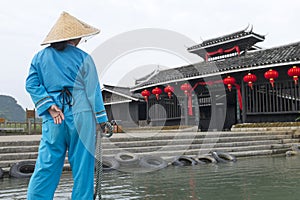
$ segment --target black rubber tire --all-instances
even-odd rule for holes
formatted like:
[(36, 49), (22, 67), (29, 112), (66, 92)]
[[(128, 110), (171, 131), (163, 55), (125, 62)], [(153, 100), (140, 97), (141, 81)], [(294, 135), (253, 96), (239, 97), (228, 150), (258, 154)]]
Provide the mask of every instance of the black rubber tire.
[(222, 159), (226, 160), (227, 161), (236, 162), (237, 160), (235, 156), (225, 152), (216, 152), (218, 156)]
[(177, 157), (176, 157), (172, 163), (172, 165), (177, 166), (192, 166), (197, 164), (197, 161), (196, 160), (192, 158), (187, 156), (182, 155)]
[(149, 155), (147, 156), (145, 156), (140, 159), (139, 165), (142, 167), (153, 169), (162, 169), (166, 167), (167, 167), (168, 163), (163, 159), (161, 157)]
[(16, 178), (27, 178), (31, 177), (35, 167), (35, 161), (23, 161), (16, 163), (11, 166), (9, 173), (10, 176)]
[(289, 151), (285, 151), (287, 152), (285, 153), (287, 157), (294, 156), (299, 154), (298, 151), (290, 150)]
[(199, 159), (196, 158), (198, 157), (192, 157), (197, 163), (197, 165), (206, 164), (207, 164), (207, 162), (199, 160)]
[(137, 165), (139, 164), (139, 159), (138, 155), (137, 155), (133, 153), (125, 152), (121, 152), (117, 154), (116, 154), (114, 158), (120, 163), (120, 165), (124, 166), (128, 166)]
[(293, 151), (295, 151), (299, 152), (300, 150), (300, 145), (298, 144), (293, 144), (291, 147), (292, 152)]
[(213, 156), (211, 157), (214, 157), (215, 158), (217, 162), (221, 163), (225, 163), (230, 162), (228, 160), (220, 157), (219, 156), (218, 152), (213, 151), (209, 153)]
[(210, 155), (201, 155), (196, 157), (196, 161), (198, 161), (199, 163), (199, 161), (207, 163), (217, 163), (216, 159), (212, 156)]
[(3, 170), (4, 169), (0, 168), (0, 179), (3, 178), (4, 174)]
[(114, 158), (110, 157), (103, 157), (102, 160), (102, 167), (103, 171), (110, 171), (119, 169), (120, 165), (118, 161)]

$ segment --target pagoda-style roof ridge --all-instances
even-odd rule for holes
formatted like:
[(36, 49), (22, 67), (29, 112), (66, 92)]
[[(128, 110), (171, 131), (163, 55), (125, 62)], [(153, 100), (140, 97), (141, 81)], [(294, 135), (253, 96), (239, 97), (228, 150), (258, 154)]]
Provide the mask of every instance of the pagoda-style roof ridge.
[(192, 65), (181, 66), (181, 67), (164, 70), (161, 71), (149, 81), (142, 84), (131, 87), (131, 91), (140, 90), (149, 87), (153, 87), (157, 85), (161, 85), (170, 83), (174, 82), (191, 80), (197, 78), (203, 78), (216, 75), (220, 75), (230, 73), (253, 70), (253, 69), (266, 68), (276, 66), (289, 65), (300, 64), (300, 41), (292, 43), (264, 49), (252, 51), (250, 51), (240, 56), (231, 57), (226, 59), (209, 61), (208, 62), (204, 61), (199, 62)]
[(135, 79), (135, 83), (136, 85), (140, 84), (144, 82), (146, 82), (154, 76), (160, 72), (160, 70), (158, 66), (156, 69), (155, 69), (151, 72), (150, 73), (145, 75), (145, 76)]
[(103, 84), (103, 88), (105, 88), (113, 90), (114, 89), (126, 90), (130, 87), (124, 86), (116, 86), (105, 84)]
[(218, 37), (206, 40), (205, 40), (201, 43), (188, 48), (187, 50), (189, 51), (193, 51), (193, 50), (201, 48), (205, 48), (205, 47), (213, 45), (217, 45), (220, 43), (228, 41), (235, 39), (244, 37), (251, 34), (257, 37), (262, 39), (263, 41), (265, 38), (265, 36), (263, 35), (258, 34), (253, 32), (253, 28), (252, 25), (250, 29), (249, 30), (249, 26), (244, 29), (243, 30), (228, 34)]
[(133, 101), (138, 101), (141, 97), (136, 95), (136, 94), (131, 93), (130, 91), (130, 87), (116, 86), (109, 85), (105, 84), (103, 84), (102, 90), (105, 91), (107, 91), (117, 95), (122, 96), (128, 99), (135, 100)]

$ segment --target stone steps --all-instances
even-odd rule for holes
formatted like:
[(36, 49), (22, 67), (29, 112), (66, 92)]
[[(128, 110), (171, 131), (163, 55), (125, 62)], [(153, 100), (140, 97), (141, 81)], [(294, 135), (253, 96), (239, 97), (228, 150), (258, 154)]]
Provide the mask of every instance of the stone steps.
[(1, 159), (1, 155), (5, 153), (11, 153), (28, 152), (37, 152), (38, 150), (38, 145), (33, 146), (29, 145), (31, 146), (10, 146), (0, 147), (0, 161)]
[[(290, 149), (291, 145), (299, 143), (299, 136), (290, 131), (270, 131), (236, 132), (176, 132), (168, 132), (154, 133), (150, 132), (136, 133), (119, 133), (110, 138), (103, 138), (102, 143), (104, 156), (113, 156), (122, 151), (135, 153), (139, 155), (157, 155), (166, 159), (181, 155), (198, 156), (196, 155), (207, 153), (212, 150), (228, 152), (238, 157), (257, 156), (279, 154), (283, 154)], [(14, 163), (24, 160), (36, 160), (40, 136), (21, 135), (8, 137), (4, 136), (0, 136), (0, 167), (6, 170)], [(69, 168), (67, 158), (66, 159), (66, 168)]]
[(270, 131), (260, 132), (256, 131), (254, 132), (187, 132), (171, 133), (173, 132), (161, 134), (163, 133), (155, 133), (155, 135), (149, 133), (149, 135), (146, 133), (128, 133), (124, 134), (124, 133), (115, 134), (115, 137), (109, 138), (110, 139), (104, 139), (104, 143), (107, 140), (108, 140), (112, 142), (120, 142), (127, 141), (125, 142), (135, 141), (154, 140), (164, 140), (183, 139), (187, 139), (208, 138), (212, 138), (233, 137), (245, 137), (259, 136), (280, 135), (289, 135), (289, 136), (293, 135), (292, 132), (286, 131), (281, 131), (273, 132), (275, 131)]
[[(212, 145), (214, 150), (230, 152), (242, 151), (249, 150), (247, 151), (262, 150), (267, 148), (271, 148), (271, 145), (278, 144), (282, 144), (282, 141), (264, 140), (265, 141), (244, 142), (222, 143), (217, 143), (213, 145), (209, 144), (193, 144), (189, 146), (185, 145), (158, 146), (133, 148), (123, 148), (121, 149), (117, 147), (109, 149), (103, 148), (103, 155), (108, 156), (113, 156), (121, 151), (125, 151), (134, 153), (142, 155), (145, 154), (152, 154), (164, 157), (176, 156), (181, 154), (192, 155), (196, 155), (202, 152), (208, 152), (212, 149)], [(0, 157), (1, 167), (4, 168), (10, 167), (12, 164), (17, 162), (20, 160), (32, 160), (36, 159), (37, 155), (37, 146), (31, 146), (27, 147), (10, 147), (1, 152)], [(292, 143), (296, 143), (299, 141), (296, 139), (286, 139), (286, 142)], [(290, 145), (286, 146), (278, 146), (285, 148), (285, 152)], [(22, 150), (17, 153), (17, 149)], [(12, 152), (7, 153), (10, 149)], [(26, 148), (26, 152), (24, 151)]]
[[(231, 153), (236, 152), (240, 153), (250, 151), (261, 151), (265, 150), (282, 149), (285, 151), (291, 146), (289, 144), (283, 145), (282, 143), (282, 146), (273, 147), (272, 145), (258, 145), (254, 146), (236, 147), (227, 147), (211, 148), (191, 149), (182, 149), (178, 148), (177, 150), (169, 151), (159, 151), (161, 150), (149, 152), (133, 151), (129, 151), (127, 152), (135, 153), (139, 155), (155, 155), (163, 157), (170, 157), (179, 155), (184, 154), (182, 155), (196, 156), (200, 154), (206, 154), (210, 152), (211, 150), (225, 152)], [(241, 154), (236, 154), (239, 155), (243, 155)]]
[(290, 148), (283, 148), (281, 149), (277, 149), (261, 150), (249, 151), (237, 152), (233, 152), (229, 153), (237, 157), (246, 157), (257, 156), (261, 156), (276, 155), (285, 154), (286, 151), (290, 150)]
[[(158, 151), (175, 151), (179, 149), (180, 150), (186, 150), (186, 149), (198, 151), (201, 149), (212, 149), (212, 145), (214, 149), (223, 149), (227, 151), (230, 151), (227, 149), (231, 149), (240, 148), (242, 152), (243, 148), (248, 148), (250, 148), (248, 149), (258, 146), (256, 147), (269, 148), (271, 144), (272, 145), (277, 144), (282, 144), (281, 140), (277, 141), (271, 140), (265, 140), (263, 141), (243, 142), (223, 143), (209, 144), (211, 143), (205, 144), (201, 144), (183, 145), (179, 145), (157, 146), (146, 146), (137, 148), (131, 147), (125, 147), (121, 148), (117, 147), (108, 149), (104, 148), (103, 150), (103, 154), (106, 155), (112, 155), (117, 153), (121, 151), (126, 151), (134, 153), (138, 153)], [(290, 140), (286, 140), (286, 141), (290, 141), (289, 144), (292, 143), (296, 143), (300, 140), (291, 139)]]
[(120, 142), (110, 141), (103, 141), (102, 146), (103, 144), (103, 148), (107, 148), (107, 149), (115, 147), (123, 148), (128, 147), (126, 148), (133, 147), (158, 146), (187, 144), (185, 145), (191, 144), (195, 144), (210, 143), (214, 142), (221, 143), (236, 143), (243, 146), (243, 142), (248, 142), (275, 141), (273, 140), (284, 142), (281, 140), (285, 140), (292, 139), (291, 136), (287, 135), (271, 135), (269, 136), (254, 136), (234, 137), (230, 137), (210, 138), (200, 139), (196, 138), (184, 139), (176, 139), (178, 138), (171, 140), (172, 139), (164, 140), (155, 140), (125, 141)]
[(1, 153), (0, 156), (0, 161), (15, 160), (21, 160), (34, 159), (36, 158), (38, 154), (37, 151), (33, 151), (31, 152), (27, 152), (23, 153), (25, 152), (9, 153)]
[(6, 148), (12, 146), (35, 146), (39, 145), (40, 140), (39, 142), (39, 140), (27, 141), (1, 141), (1, 138), (5, 136), (0, 136), (0, 148), (3, 147), (1, 148)]

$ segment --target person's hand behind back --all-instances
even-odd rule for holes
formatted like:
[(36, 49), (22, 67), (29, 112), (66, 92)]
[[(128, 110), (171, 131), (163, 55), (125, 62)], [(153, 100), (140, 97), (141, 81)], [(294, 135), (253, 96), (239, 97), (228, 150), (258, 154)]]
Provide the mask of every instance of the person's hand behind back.
[(64, 115), (60, 108), (59, 109), (56, 105), (52, 105), (48, 110), (48, 111), (53, 119), (55, 124), (61, 124), (64, 119)]

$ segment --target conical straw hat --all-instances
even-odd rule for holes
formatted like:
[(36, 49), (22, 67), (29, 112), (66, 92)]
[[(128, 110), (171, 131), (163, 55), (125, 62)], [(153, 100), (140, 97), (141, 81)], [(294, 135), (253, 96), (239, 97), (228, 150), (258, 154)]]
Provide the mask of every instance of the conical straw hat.
[(100, 30), (89, 25), (83, 22), (72, 16), (66, 12), (63, 12), (50, 31), (44, 40), (41, 45), (49, 44), (51, 43), (65, 41), (78, 38), (85, 37), (97, 34), (101, 31)]

